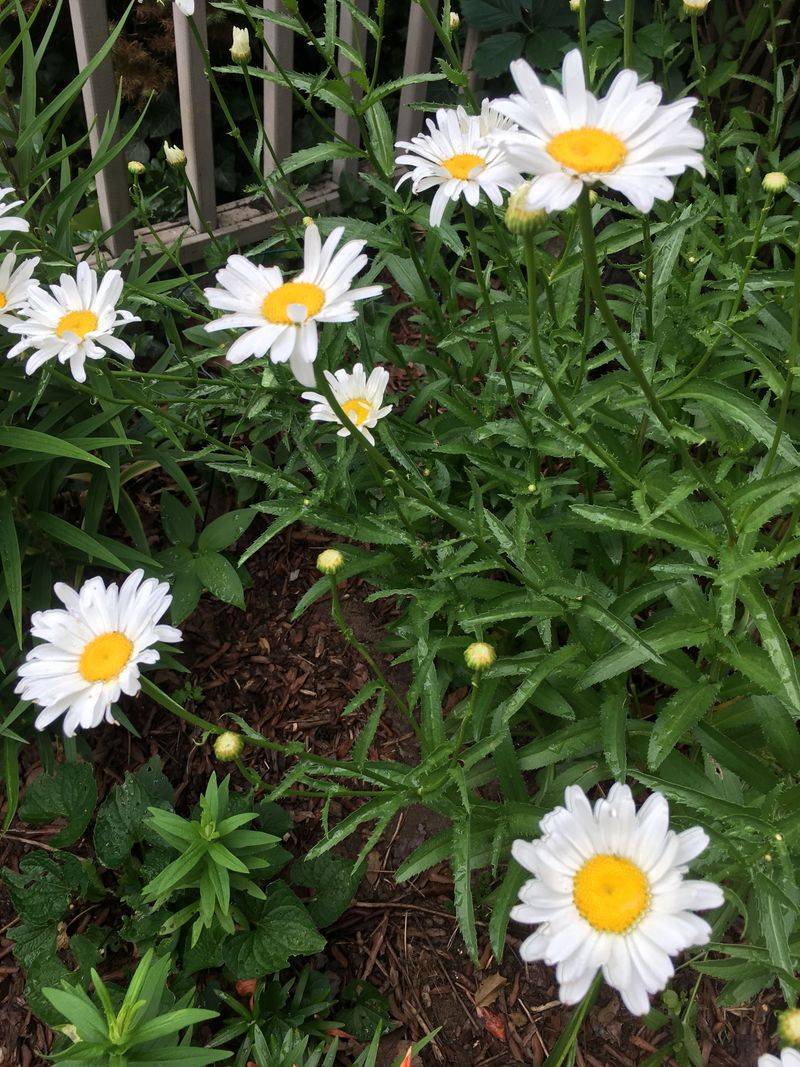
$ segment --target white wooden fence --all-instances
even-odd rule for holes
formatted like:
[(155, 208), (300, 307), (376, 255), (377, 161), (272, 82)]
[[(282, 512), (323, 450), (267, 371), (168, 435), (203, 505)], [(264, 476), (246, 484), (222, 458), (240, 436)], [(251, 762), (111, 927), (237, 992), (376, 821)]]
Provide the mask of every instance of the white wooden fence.
[[(199, 258), (210, 240), (206, 227), (217, 236), (235, 235), (241, 245), (260, 239), (273, 228), (277, 218), (260, 195), (218, 205), (216, 198), (211, 110), (211, 88), (206, 77), (203, 60), (187, 18), (173, 4), (173, 12), (183, 147), (187, 157), (187, 176), (195, 192), (200, 212), (187, 198), (187, 217), (154, 226), (160, 240), (169, 246), (180, 240), (181, 258), (187, 262)], [(118, 225), (131, 211), (128, 171), (121, 154), (96, 176), (101, 221), (104, 231), (119, 227), (107, 242), (112, 255), (118, 255), (140, 238), (146, 243), (154, 239), (147, 229), (135, 232), (130, 224)], [(69, 0), (78, 63), (81, 68), (100, 50), (109, 33), (106, 0)], [(292, 152), (292, 96), (289, 87), (265, 79), (263, 91), (263, 117), (265, 132), (278, 160)], [(95, 70), (84, 86), (83, 95), (92, 152), (96, 149), (104, 119), (114, 107), (117, 86), (110, 54)], [(422, 8), (410, 0), (403, 76), (431, 71), (435, 33)], [(335, 160), (330, 177), (310, 189), (302, 201), (311, 215), (336, 203), (342, 171), (357, 167), (357, 159)], [(410, 106), (425, 99), (427, 82), (404, 86), (400, 95), (397, 139), (407, 139), (419, 132), (425, 115)], [(270, 51), (283, 69), (293, 69), (294, 32), (268, 19), (263, 25), (269, 49), (265, 49), (265, 67), (275, 69), (266, 52)], [(344, 4), (340, 9), (339, 38), (360, 51), (364, 49), (365, 32)], [(334, 130), (353, 144), (359, 144), (359, 128), (353, 116), (337, 110)], [(204, 42), (207, 36), (206, 0), (196, 0), (194, 18)], [(478, 39), (475, 31), (469, 30), (465, 44), (464, 68), (469, 71)], [(261, 0), (266, 11), (281, 11), (282, 0)], [(265, 145), (264, 175), (274, 170), (274, 160)], [(350, 68), (349, 60), (340, 53), (339, 66), (344, 76)], [(354, 0), (362, 10), (368, 11), (369, 0)], [(438, 10), (439, 0), (431, 0), (432, 9)]]

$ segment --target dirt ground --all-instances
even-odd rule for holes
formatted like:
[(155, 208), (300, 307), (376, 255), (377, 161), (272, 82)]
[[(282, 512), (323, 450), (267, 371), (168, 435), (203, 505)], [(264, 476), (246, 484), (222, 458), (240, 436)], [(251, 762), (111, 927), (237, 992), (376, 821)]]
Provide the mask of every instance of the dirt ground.
[[(397, 1027), (381, 1052), (386, 1065), (412, 1041), (439, 1027), (439, 1033), (420, 1058), (423, 1064), (480, 1067), (542, 1063), (566, 1022), (567, 1014), (557, 1001), (552, 969), (519, 963), (517, 931), (511, 929), (503, 961), (494, 960), (482, 926), (481, 968), (476, 970), (464, 953), (452, 909), (452, 883), (446, 867), (435, 868), (398, 887), (393, 874), (406, 855), (442, 825), (421, 808), (406, 812), (390, 829), (368, 861), (368, 873), (352, 906), (326, 934), (329, 948), (317, 962), (336, 984), (364, 978), (384, 992)], [(208, 599), (184, 625), (183, 659), (204, 696), (198, 712), (212, 721), (233, 711), (270, 739), (301, 741), (320, 755), (345, 757), (369, 710), (343, 719), (340, 711), (368, 678), (367, 669), (333, 625), (324, 600), (294, 624), (290, 618), (296, 602), (317, 576), (313, 564), (323, 538), (295, 527), (267, 546), (248, 565), (254, 579), (245, 614)], [(129, 770), (156, 754), (177, 790), (178, 808), (189, 806), (215, 765), (210, 746), (196, 745), (197, 732), (142, 698), (129, 711), (144, 740), (139, 742), (112, 726), (93, 731), (91, 745), (101, 798)], [(714, 1067), (752, 1066), (769, 1047), (778, 992), (745, 1009), (718, 1009), (713, 982), (704, 979), (699, 988), (698, 1035), (704, 1063)], [(28, 1011), (22, 996), (23, 982), (5, 935), (14, 921), (6, 893), (0, 888), (0, 1066), (40, 1067), (50, 1036)], [(578, 1067), (643, 1064), (670, 1037), (667, 1032), (654, 1035), (626, 1013), (607, 988), (582, 1028)], [(348, 619), (360, 638), (373, 647), (392, 608), (363, 605), (363, 587), (352, 581), (344, 589), (343, 602)], [(287, 847), (300, 856), (320, 834), (317, 802), (295, 797), (286, 803), (295, 823)], [(52, 830), (34, 830), (17, 823), (0, 843), (0, 866), (14, 866), (30, 847), (45, 847)], [(402, 725), (386, 716), (376, 737), (373, 756), (396, 759), (412, 752)], [(267, 781), (278, 782), (286, 761), (250, 751), (249, 762)], [(31, 745), (26, 779), (39, 772)], [(404, 677), (397, 671), (392, 681), (402, 686)], [(342, 813), (333, 806), (331, 821)]]

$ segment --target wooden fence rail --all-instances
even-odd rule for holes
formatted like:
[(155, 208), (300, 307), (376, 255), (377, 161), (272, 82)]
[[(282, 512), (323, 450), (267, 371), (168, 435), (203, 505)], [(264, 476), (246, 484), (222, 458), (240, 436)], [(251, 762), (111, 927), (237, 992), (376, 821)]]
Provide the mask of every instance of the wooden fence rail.
[[(175, 46), (183, 146), (187, 159), (187, 175), (197, 202), (187, 195), (187, 216), (154, 227), (159, 239), (169, 246), (180, 240), (181, 257), (186, 263), (201, 257), (211, 237), (234, 235), (241, 245), (261, 239), (274, 227), (277, 217), (260, 195), (218, 205), (216, 197), (212, 121), (212, 95), (202, 55), (187, 17), (173, 4)], [(120, 225), (131, 212), (128, 171), (121, 154), (97, 176), (97, 191), (102, 229), (114, 232), (108, 240), (109, 251), (116, 257), (140, 238), (146, 243), (154, 240), (148, 229), (134, 231), (130, 224)], [(265, 79), (263, 93), (263, 120), (266, 139), (262, 169), (266, 176), (292, 151), (292, 92), (287, 86)], [(69, 0), (78, 64), (84, 67), (105, 41), (108, 31), (107, 0)], [(95, 69), (84, 87), (83, 96), (92, 153), (108, 115), (113, 111), (117, 89), (111, 55)], [(411, 0), (407, 26), (403, 76), (429, 72), (432, 68), (435, 33), (422, 8)], [(264, 66), (266, 70), (293, 69), (294, 32), (268, 19), (264, 23)], [(338, 183), (344, 173), (357, 170), (358, 159), (334, 160), (330, 175), (307, 192), (303, 203), (310, 214), (332, 207), (338, 200)], [(396, 133), (397, 139), (409, 139), (421, 130), (424, 114), (412, 106), (426, 100), (427, 82), (402, 87)], [(366, 32), (345, 4), (340, 5), (339, 39), (362, 54), (366, 43)], [(355, 118), (343, 110), (337, 110), (333, 124), (337, 135), (357, 145), (361, 135)], [(194, 18), (202, 42), (207, 42), (207, 0), (196, 0)], [(477, 32), (471, 29), (464, 44), (466, 70), (477, 45)], [(350, 60), (340, 48), (338, 66), (344, 77), (353, 69)], [(265, 11), (281, 12), (282, 0), (262, 0)], [(353, 0), (356, 7), (367, 13), (370, 0)], [(430, 5), (438, 11), (438, 0)]]

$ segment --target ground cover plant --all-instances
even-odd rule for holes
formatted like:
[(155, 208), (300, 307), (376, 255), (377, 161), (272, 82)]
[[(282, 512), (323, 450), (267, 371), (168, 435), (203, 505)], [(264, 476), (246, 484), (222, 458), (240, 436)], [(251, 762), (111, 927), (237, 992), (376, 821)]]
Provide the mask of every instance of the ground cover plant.
[[(395, 145), (391, 121), (404, 80), (385, 76), (386, 5), (285, 3), (280, 13), (235, 0), (210, 5), (231, 27), (230, 63), (204, 55), (213, 98), (251, 187), (279, 210), (275, 232), (255, 247), (211, 234), (205, 263), (188, 269), (152, 228), (146, 162), (129, 160), (138, 243), (113, 262), (100, 232), (76, 249), (73, 217), (92, 203), (97, 170), (136, 143), (137, 123), (121, 126), (119, 103), (86, 167), (86, 139), (63, 136), (91, 66), (50, 97), (39, 79), (63, 6), (14, 2), (0, 13), (8, 87), (1, 104), (0, 327), (3, 336), (0, 512), (4, 937), (26, 984), (12, 995), (45, 1025), (7, 1046), (22, 1062), (291, 1064), (476, 1063), (796, 1064), (800, 758), (797, 599), (800, 433), (793, 387), (800, 337), (796, 28), (786, 5), (576, 3), (559, 10), (477, 0), (440, 10), (421, 0), (438, 42), (423, 134)], [(408, 915), (444, 922), (460, 979), (444, 974), (460, 1012), (467, 989), (468, 1040), (430, 1023), (431, 995), (408, 1013)], [(284, 80), (321, 139), (261, 173), (265, 131), (255, 111), (246, 137), (227, 105), (229, 85), (255, 103), (254, 83)], [(303, 200), (309, 165), (356, 159), (341, 200), (360, 211), (307, 217)], [(260, 51), (269, 20), (291, 28), (314, 54), (318, 74), (263, 70)], [(478, 92), (462, 69), (463, 20), (485, 32), (478, 72), (494, 80)], [(343, 953), (352, 916), (374, 909), (372, 940)], [(366, 30), (363, 56), (337, 37), (341, 6)], [(162, 162), (177, 189), (188, 185), (182, 148), (166, 144)], [(341, 139), (328, 121), (334, 106), (355, 118), (360, 144)], [(387, 939), (394, 906), (406, 916), (402, 937)], [(111, 30), (98, 63), (122, 33), (133, 3)], [(175, 0), (195, 31), (193, 0)]]

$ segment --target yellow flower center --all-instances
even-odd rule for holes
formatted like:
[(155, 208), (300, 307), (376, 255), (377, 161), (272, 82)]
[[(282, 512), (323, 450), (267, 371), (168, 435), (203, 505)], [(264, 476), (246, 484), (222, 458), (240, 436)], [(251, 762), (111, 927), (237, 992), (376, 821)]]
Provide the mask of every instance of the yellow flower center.
[(133, 648), (133, 643), (123, 634), (116, 630), (99, 636), (87, 644), (81, 655), (79, 663), (79, 671), (84, 680), (88, 682), (107, 681), (117, 676), (129, 661)]
[(485, 162), (484, 158), (476, 154), (470, 153), (459, 153), (445, 160), (441, 164), (453, 178), (464, 181), (468, 179), (472, 171), (478, 166), (485, 167)]
[(288, 315), (287, 310), (290, 305), (295, 304), (304, 306), (308, 317), (313, 317), (323, 308), (325, 301), (325, 294), (322, 288), (315, 284), (302, 282), (286, 282), (266, 296), (262, 304), (262, 313), (265, 319), (274, 324), (289, 325), (293, 322)]
[(0, 310), (4, 309), (7, 304), (7, 298), (5, 292), (0, 292)]
[(82, 342), (86, 335), (97, 328), (98, 322), (97, 316), (90, 310), (70, 311), (60, 319), (56, 328), (57, 337), (62, 338), (67, 333), (77, 336)]
[(372, 408), (371, 404), (365, 398), (353, 398), (342, 404), (342, 409), (352, 423), (359, 427), (364, 424), (371, 414)]
[(559, 133), (547, 144), (546, 148), (551, 157), (563, 165), (578, 173), (606, 173), (615, 170), (626, 158), (627, 150), (622, 141), (614, 134), (594, 127), (587, 126)]
[(587, 861), (576, 874), (573, 885), (573, 898), (580, 915), (597, 931), (620, 934), (624, 933), (635, 925), (647, 909), (650, 898), (649, 884), (645, 874), (638, 866), (628, 860), (611, 855), (599, 854)]

